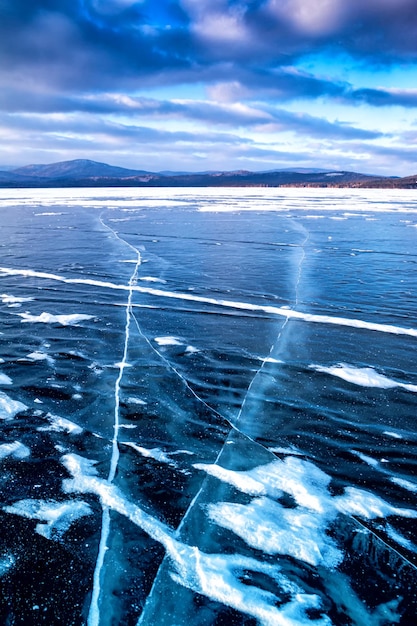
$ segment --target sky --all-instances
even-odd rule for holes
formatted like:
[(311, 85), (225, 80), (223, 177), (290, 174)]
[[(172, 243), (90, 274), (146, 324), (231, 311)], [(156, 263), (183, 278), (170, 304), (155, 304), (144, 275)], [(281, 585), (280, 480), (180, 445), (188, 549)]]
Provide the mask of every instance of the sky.
[(417, 174), (417, 0), (154, 0), (0, 0), (0, 168), (83, 158), (146, 171), (269, 170), (289, 168), (316, 168), (401, 176)]

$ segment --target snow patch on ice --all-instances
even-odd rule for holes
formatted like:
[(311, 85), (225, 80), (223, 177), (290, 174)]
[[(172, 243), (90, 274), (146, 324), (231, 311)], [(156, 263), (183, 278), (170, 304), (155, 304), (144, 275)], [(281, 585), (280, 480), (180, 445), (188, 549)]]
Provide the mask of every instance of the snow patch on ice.
[(265, 358), (260, 358), (261, 361), (265, 363), (268, 363), (281, 364), (285, 362), (279, 359), (276, 359), (270, 356), (269, 356)]
[(64, 215), (67, 213), (61, 212), (39, 212), (41, 213), (36, 213), (33, 215), (38, 216), (57, 216)]
[(220, 307), (249, 311), (257, 311), (290, 319), (294, 319), (312, 323), (327, 324), (348, 327), (366, 329), (377, 332), (417, 337), (417, 328), (403, 327), (349, 318), (335, 317), (324, 315), (309, 314), (286, 307), (279, 307), (268, 305), (251, 304), (251, 303), (218, 299), (187, 293), (172, 292), (150, 287), (145, 287), (137, 285), (127, 285), (84, 278), (68, 278), (60, 275), (44, 272), (39, 272), (28, 269), (24, 270), (4, 267), (0, 267), (0, 273), (10, 276), (19, 276), (34, 277), (57, 281), (66, 284), (88, 285), (110, 289), (143, 293), (159, 297), (210, 304)]
[(51, 365), (55, 363), (54, 359), (49, 355), (43, 352), (39, 351), (35, 351), (33, 352), (28, 354), (26, 357), (32, 361), (41, 361), (45, 360), (46, 361)]
[(9, 385), (13, 384), (13, 382), (11, 378), (5, 374), (0, 372), (0, 385)]
[(46, 418), (49, 422), (49, 426), (44, 426), (37, 429), (39, 431), (45, 431), (66, 432), (70, 434), (80, 434), (83, 432), (83, 428), (82, 428), (73, 422), (65, 418), (60, 417), (52, 414), (47, 414)]
[(10, 456), (16, 459), (22, 459), (26, 458), (30, 456), (30, 452), (29, 448), (20, 442), (16, 441), (15, 442), (2, 444), (0, 446), (0, 460)]
[(65, 502), (59, 502), (51, 500), (39, 500), (25, 499), (17, 502), (10, 506), (3, 507), (3, 510), (8, 513), (17, 515), (31, 519), (39, 519), (41, 523), (37, 524), (35, 529), (38, 534), (50, 540), (59, 540), (63, 535), (78, 518), (92, 514), (92, 510), (88, 504), (79, 500), (73, 500)]
[[(383, 518), (393, 515), (417, 519), (417, 510), (396, 508), (370, 492), (347, 486), (341, 496), (332, 496), (329, 489), (330, 477), (310, 462), (292, 456), (245, 471), (229, 470), (218, 465), (194, 464), (195, 467), (245, 493), (256, 497), (248, 504), (222, 502), (207, 505), (208, 516), (214, 523), (233, 532), (251, 546), (270, 554), (282, 554), (294, 557), (312, 565), (334, 568), (342, 561), (344, 555), (327, 532), (340, 513), (367, 519)], [(279, 502), (283, 494), (291, 495), (296, 507)]]
[(16, 297), (11, 295), (5, 294), (1, 294), (0, 297), (3, 304), (7, 304), (10, 307), (20, 307), (22, 303), (32, 301), (35, 299), (32, 297)]
[(354, 366), (342, 363), (332, 366), (310, 365), (309, 367), (319, 372), (331, 374), (353, 384), (366, 387), (373, 387), (387, 389), (399, 387), (411, 392), (417, 393), (417, 385), (396, 381), (384, 375), (379, 373), (374, 369), (370, 367), (359, 368)]
[(399, 532), (395, 529), (389, 524), (387, 524), (385, 529), (389, 537), (394, 541), (403, 547), (410, 551), (417, 552), (417, 549), (413, 542), (405, 537)]
[(333, 499), (335, 506), (340, 512), (350, 515), (355, 515), (367, 519), (384, 518), (392, 515), (396, 515), (408, 518), (417, 518), (417, 510), (397, 508), (391, 505), (379, 497), (370, 492), (353, 487), (347, 486), (344, 494)]
[(24, 313), (18, 314), (22, 319), (22, 323), (40, 323), (59, 324), (63, 326), (78, 325), (78, 323), (84, 321), (89, 320), (94, 318), (94, 316), (85, 314), (60, 314), (56, 315), (44, 312), (39, 315), (32, 315), (28, 313)]
[(194, 354), (200, 352), (200, 349), (197, 348), (191, 345), (190, 345), (185, 349), (185, 353), (190, 354)]
[(177, 338), (173, 336), (161, 336), (159, 337), (155, 337), (154, 340), (159, 346), (172, 346), (176, 345), (178, 346), (183, 345), (181, 341)]
[(210, 504), (207, 508), (210, 519), (219, 525), (232, 531), (244, 540), (247, 544), (268, 554), (285, 554), (315, 566), (321, 565), (331, 568), (336, 567), (343, 559), (343, 553), (326, 533), (328, 521), (327, 516), (313, 512), (304, 507), (287, 508), (267, 497), (253, 499), (249, 505), (230, 503)]
[(375, 467), (379, 465), (379, 462), (375, 459), (355, 450), (350, 451), (356, 456), (369, 465)]
[(15, 557), (11, 554), (6, 554), (0, 558), (0, 577), (4, 575), (14, 566), (16, 561)]
[(15, 417), (18, 413), (27, 409), (28, 407), (19, 401), (14, 400), (2, 392), (0, 392), (0, 419), (11, 419)]

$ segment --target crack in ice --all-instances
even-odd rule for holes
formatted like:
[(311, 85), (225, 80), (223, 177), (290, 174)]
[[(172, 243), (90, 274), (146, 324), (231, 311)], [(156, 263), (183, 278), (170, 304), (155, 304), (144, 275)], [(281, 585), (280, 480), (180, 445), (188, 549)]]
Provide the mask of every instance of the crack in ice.
[[(130, 247), (137, 256), (134, 269), (130, 277), (128, 285), (128, 300), (125, 309), (124, 346), (122, 359), (117, 365), (119, 372), (115, 382), (114, 395), (115, 402), (112, 447), (112, 451), (110, 461), (110, 466), (107, 481), (109, 485), (113, 482), (116, 474), (119, 458), (120, 402), (120, 389), (125, 367), (128, 366), (127, 359), (130, 334), (130, 324), (132, 312), (132, 307), (133, 287), (137, 279), (138, 270), (141, 263), (141, 256), (139, 250), (123, 239), (110, 227), (106, 225), (100, 216), (100, 223), (106, 228), (122, 243)], [(100, 620), (100, 613), (99, 604), (101, 589), (101, 574), (107, 549), (107, 542), (110, 531), (110, 514), (108, 504), (102, 502), (102, 520), (101, 533), (98, 552), (93, 579), (93, 586), (87, 625), (89, 626), (99, 626)]]

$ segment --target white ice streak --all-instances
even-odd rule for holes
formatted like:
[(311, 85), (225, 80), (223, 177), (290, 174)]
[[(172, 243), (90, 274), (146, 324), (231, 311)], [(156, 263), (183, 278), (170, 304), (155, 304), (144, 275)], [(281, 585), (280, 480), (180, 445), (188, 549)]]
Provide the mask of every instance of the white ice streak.
[(385, 529), (388, 535), (392, 540), (408, 550), (415, 552), (417, 552), (416, 546), (414, 545), (412, 541), (408, 539), (395, 529), (389, 524), (387, 524)]
[[(249, 545), (266, 553), (289, 555), (315, 566), (321, 565), (330, 568), (336, 567), (343, 558), (343, 554), (327, 531), (339, 513), (366, 519), (380, 518), (395, 515), (411, 518), (417, 518), (417, 511), (395, 507), (369, 492), (348, 486), (341, 496), (332, 496), (329, 489), (330, 477), (310, 462), (294, 457), (287, 457), (282, 461), (278, 459), (268, 464), (245, 471), (228, 470), (217, 465), (194, 464), (197, 468), (245, 493), (255, 497), (248, 505), (224, 502), (207, 505), (207, 511), (210, 519), (218, 525), (232, 531)], [(284, 493), (293, 498), (296, 507), (289, 507), (277, 501)]]
[(0, 372), (0, 385), (9, 385), (13, 384), (13, 382), (11, 378), (5, 374)]
[(20, 442), (16, 441), (15, 442), (2, 444), (0, 446), (0, 459), (3, 459), (7, 457), (12, 457), (19, 460), (26, 458), (30, 455), (30, 449), (26, 446)]
[(51, 414), (47, 414), (46, 418), (49, 422), (49, 426), (43, 426), (36, 429), (39, 431), (45, 431), (66, 432), (70, 434), (80, 434), (83, 432), (83, 428), (82, 428), (73, 422), (65, 418)]
[(394, 483), (413, 493), (417, 493), (417, 483), (415, 483), (409, 480), (399, 477), (391, 477), (390, 480)]
[[(298, 586), (282, 574), (279, 567), (236, 554), (207, 554), (197, 548), (178, 541), (170, 528), (127, 500), (116, 486), (97, 477), (93, 462), (69, 453), (61, 459), (73, 478), (64, 480), (64, 490), (68, 493), (93, 493), (99, 497), (104, 508), (113, 510), (126, 517), (164, 547), (172, 567), (170, 574), (175, 582), (197, 593), (236, 609), (256, 618), (262, 626), (300, 626), (310, 623), (308, 611), (312, 609), (320, 609), (320, 599), (318, 595), (306, 593)], [(291, 594), (291, 599), (279, 607), (276, 606), (276, 596), (254, 585), (247, 585), (240, 581), (250, 572), (257, 572), (267, 575), (275, 580), (284, 593)], [(316, 626), (331, 626), (331, 622), (326, 616), (315, 621)]]
[(16, 400), (12, 399), (4, 393), (0, 391), (0, 419), (11, 419), (15, 417), (18, 413), (27, 409), (28, 407), (21, 402)]
[(27, 313), (23, 313), (17, 314), (22, 318), (22, 322), (27, 323), (38, 323), (59, 324), (63, 326), (78, 325), (80, 322), (94, 318), (94, 316), (85, 314), (60, 314), (56, 315), (45, 312), (39, 315), (34, 315)]
[(211, 298), (188, 293), (173, 292), (136, 285), (119, 284), (106, 281), (100, 281), (91, 279), (69, 278), (55, 274), (30, 270), (19, 270), (11, 268), (0, 267), (0, 273), (7, 275), (33, 277), (61, 282), (68, 284), (88, 285), (102, 288), (143, 293), (154, 296), (208, 304), (215, 306), (255, 312), (283, 317), (313, 323), (328, 324), (369, 330), (379, 332), (417, 337), (417, 329), (364, 321), (364, 320), (305, 313), (286, 307), (278, 307), (266, 305), (261, 305), (229, 300)]
[(38, 519), (41, 523), (37, 524), (35, 529), (38, 534), (50, 540), (59, 540), (63, 535), (77, 519), (92, 513), (90, 506), (85, 502), (78, 500), (74, 500), (62, 502), (47, 500), (23, 499), (10, 506), (3, 507), (3, 510), (8, 513), (17, 515), (31, 519)]
[(65, 215), (65, 213), (63, 212), (54, 212), (50, 211), (52, 212), (43, 212), (33, 214), (36, 216), (56, 216)]
[(352, 454), (353, 454), (359, 458), (364, 462), (371, 466), (376, 467), (379, 465), (379, 461), (360, 452), (356, 450), (351, 450)]
[(138, 452), (144, 457), (153, 459), (161, 463), (170, 465), (175, 466), (177, 465), (164, 451), (159, 448), (148, 449), (138, 445), (132, 442), (120, 442), (123, 444), (129, 446)]
[(139, 280), (146, 282), (159, 283), (166, 284), (166, 281), (160, 278), (149, 276), (142, 276), (144, 277), (139, 277)]
[(142, 399), (135, 397), (128, 397), (126, 402), (129, 404), (142, 406), (146, 406), (147, 402)]
[(331, 374), (353, 384), (366, 387), (373, 387), (387, 389), (399, 387), (411, 392), (417, 393), (417, 385), (396, 381), (384, 375), (379, 373), (374, 369), (370, 367), (359, 368), (345, 363), (340, 363), (333, 366), (310, 365), (310, 368), (319, 372)]
[(396, 432), (392, 431), (384, 431), (383, 434), (397, 439), (403, 439), (403, 436), (400, 434)]

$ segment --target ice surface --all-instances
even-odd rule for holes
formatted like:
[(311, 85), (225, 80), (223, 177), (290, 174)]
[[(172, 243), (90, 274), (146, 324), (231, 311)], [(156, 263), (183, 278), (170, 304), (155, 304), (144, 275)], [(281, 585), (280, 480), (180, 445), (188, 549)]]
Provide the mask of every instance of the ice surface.
[[(250, 189), (132, 189), (10, 190), (0, 192), (0, 245), (9, 252), (0, 273), (3, 294), (0, 345), (11, 397), (0, 393), (2, 478), (0, 506), (4, 521), (0, 544), (0, 573), (3, 579), (0, 621), (43, 622), (94, 626), (138, 623), (142, 626), (196, 626), (248, 624), (294, 626), (348, 623), (370, 626), (414, 623), (417, 605), (414, 460), (416, 455), (415, 298), (417, 291), (414, 223), (417, 210), (414, 191)], [(36, 221), (36, 238), (33, 234), (34, 213), (61, 215)]]
[[(239, 555), (215, 554), (206, 554), (194, 546), (190, 546), (175, 539), (172, 531), (166, 526), (126, 499), (117, 487), (98, 478), (92, 471), (91, 464), (76, 455), (65, 455), (62, 461), (74, 478), (64, 481), (64, 488), (67, 493), (97, 493), (103, 504), (127, 517), (165, 547), (173, 568), (171, 575), (172, 579), (181, 585), (198, 593), (237, 609), (256, 618), (262, 626), (293, 626), (310, 623), (307, 611), (320, 608), (320, 598), (314, 594), (308, 594), (282, 574), (279, 567)], [(275, 603), (275, 595), (256, 586), (247, 586), (241, 582), (241, 578), (247, 570), (262, 573), (274, 579), (284, 592), (291, 595), (291, 600), (278, 608)], [(315, 626), (331, 626), (330, 620), (325, 616), (314, 621)], [(93, 623), (99, 618), (95, 611), (89, 621)]]

